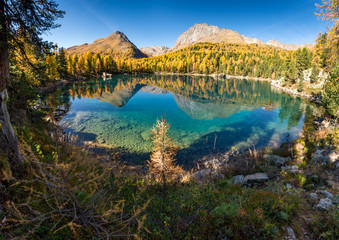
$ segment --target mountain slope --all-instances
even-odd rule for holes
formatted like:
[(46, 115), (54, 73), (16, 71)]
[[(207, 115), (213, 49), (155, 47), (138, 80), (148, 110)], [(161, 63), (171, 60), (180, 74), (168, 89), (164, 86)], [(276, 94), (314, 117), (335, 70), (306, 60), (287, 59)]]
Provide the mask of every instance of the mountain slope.
[(156, 56), (164, 54), (168, 52), (169, 48), (164, 46), (153, 46), (151, 47), (145, 47), (140, 49), (141, 51), (147, 55), (152, 56)]
[[(179, 36), (175, 45), (168, 51), (173, 51), (181, 49), (195, 44), (200, 42), (219, 43), (223, 42), (228, 43), (237, 43), (250, 44), (269, 45), (280, 48), (288, 50), (296, 50), (299, 48), (310, 48), (314, 46), (314, 44), (303, 44), (299, 45), (293, 44), (286, 44), (275, 40), (271, 40), (266, 43), (256, 38), (253, 38), (242, 35), (235, 31), (228, 29), (221, 29), (218, 27), (204, 23), (202, 24), (196, 24), (191, 27), (186, 31)], [(163, 54), (162, 52), (157, 55)]]
[(217, 43), (221, 42), (230, 43), (245, 43), (245, 42), (241, 35), (238, 33), (229, 29), (220, 29), (219, 27), (210, 25), (205, 23), (201, 24), (196, 24), (180, 35), (175, 44), (169, 51), (174, 51), (185, 47), (190, 46), (196, 43), (203, 42)]
[(242, 35), (241, 35), (245, 42), (249, 44), (263, 44), (263, 45), (266, 43), (256, 38), (246, 37), (248, 36)]
[(146, 85), (140, 84), (135, 84), (137, 85), (131, 87), (115, 90), (114, 91), (109, 93), (105, 92), (99, 95), (94, 95), (95, 98), (100, 101), (109, 103), (113, 105), (118, 108), (124, 107), (128, 102), (139, 90), (145, 86)]
[(94, 42), (90, 44), (83, 44), (78, 46), (74, 46), (67, 49), (70, 54), (82, 54), (86, 52), (103, 53), (107, 53), (118, 56), (123, 57), (127, 57), (142, 58), (147, 56), (139, 50), (127, 37), (124, 33), (117, 31), (105, 38), (98, 39)]

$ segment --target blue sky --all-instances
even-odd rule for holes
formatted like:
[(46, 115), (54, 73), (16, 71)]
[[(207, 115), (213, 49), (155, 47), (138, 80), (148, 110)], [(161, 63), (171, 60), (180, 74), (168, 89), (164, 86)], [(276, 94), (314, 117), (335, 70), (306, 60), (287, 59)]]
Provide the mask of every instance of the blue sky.
[(315, 3), (320, 1), (306, 0), (271, 0), (255, 1), (251, 0), (215, 1), (202, 1), (198, 0), (192, 1), (161, 1), (147, 0), (143, 1), (127, 0), (56, 0), (60, 9), (66, 11), (66, 16), (58, 21), (62, 26), (43, 36), (44, 39), (57, 43), (61, 47), (68, 47), (85, 43), (91, 43), (99, 38), (105, 37), (116, 31), (123, 31), (138, 48), (149, 46), (165, 46), (172, 47), (179, 35), (196, 23), (205, 23), (233, 30), (250, 37), (256, 37), (265, 42), (272, 39), (287, 43), (313, 43), (318, 33), (326, 31), (326, 22), (319, 20), (315, 14), (316, 10)]

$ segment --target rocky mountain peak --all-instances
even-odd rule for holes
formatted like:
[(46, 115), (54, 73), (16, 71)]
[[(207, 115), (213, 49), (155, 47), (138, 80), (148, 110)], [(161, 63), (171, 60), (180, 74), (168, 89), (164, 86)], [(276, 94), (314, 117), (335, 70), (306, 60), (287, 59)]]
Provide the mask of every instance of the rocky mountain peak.
[(111, 53), (118, 56), (141, 58), (147, 56), (139, 50), (128, 38), (123, 32), (117, 31), (104, 38), (97, 39), (97, 40), (90, 44), (83, 44), (78, 46), (74, 46), (67, 49), (70, 54), (82, 54), (86, 52), (103, 53)]
[(200, 24), (196, 24), (191, 27), (186, 31), (180, 35), (171, 51), (174, 51), (191, 45), (200, 42), (207, 42), (216, 43), (221, 42), (244, 43), (244, 41), (239, 33), (228, 29), (220, 29), (219, 27), (204, 23)]
[[(133, 44), (123, 32), (117, 31), (113, 33), (107, 37), (107, 39), (116, 40), (127, 42)], [(99, 39), (96, 41), (100, 40), (102, 39)]]

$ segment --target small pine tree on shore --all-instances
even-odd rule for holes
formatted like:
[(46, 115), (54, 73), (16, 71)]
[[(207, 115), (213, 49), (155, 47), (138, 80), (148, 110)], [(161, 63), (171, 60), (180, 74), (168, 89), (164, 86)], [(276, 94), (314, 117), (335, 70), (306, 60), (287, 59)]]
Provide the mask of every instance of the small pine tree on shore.
[(154, 135), (152, 139), (153, 141), (153, 151), (150, 158), (148, 162), (148, 166), (150, 173), (154, 175), (156, 179), (162, 183), (165, 189), (168, 181), (175, 179), (179, 174), (183, 172), (183, 169), (175, 164), (175, 156), (177, 152), (178, 148), (174, 144), (172, 139), (168, 136), (168, 132), (170, 128), (170, 124), (166, 122), (163, 118), (162, 120), (157, 120), (157, 123), (153, 126), (152, 131)]

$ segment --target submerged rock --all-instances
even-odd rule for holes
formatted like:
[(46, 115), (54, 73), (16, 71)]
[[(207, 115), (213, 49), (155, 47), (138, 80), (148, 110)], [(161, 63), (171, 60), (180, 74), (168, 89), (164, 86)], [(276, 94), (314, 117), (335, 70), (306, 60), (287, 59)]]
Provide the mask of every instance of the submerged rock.
[(147, 130), (141, 133), (142, 138), (146, 141), (150, 140), (153, 134), (151, 130)]

